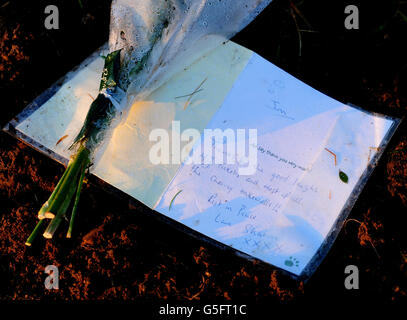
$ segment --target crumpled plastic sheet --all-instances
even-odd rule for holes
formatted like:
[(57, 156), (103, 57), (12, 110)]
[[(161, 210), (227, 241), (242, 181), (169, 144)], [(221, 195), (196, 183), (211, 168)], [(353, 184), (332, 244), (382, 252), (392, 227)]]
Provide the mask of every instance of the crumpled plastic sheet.
[(120, 87), (127, 92), (127, 107), (131, 106), (134, 101), (146, 98), (149, 94), (169, 80), (172, 76), (198, 59), (221, 43), (229, 39), (251, 22), (272, 0), (113, 0), (111, 12), (111, 21), (109, 43), (110, 51), (121, 49), (121, 66)]
[(95, 151), (93, 157), (94, 163), (98, 163), (112, 138), (115, 128), (126, 120), (130, 109), (136, 101), (146, 100), (152, 92), (164, 84), (180, 71), (189, 66), (209, 52), (228, 40), (252, 21), (272, 0), (113, 0), (111, 10), (111, 17), (109, 43), (109, 52), (121, 50), (121, 64), (119, 78), (119, 86), (126, 94), (108, 97), (117, 100), (114, 119), (104, 123), (106, 129), (99, 132), (104, 135), (92, 147)]

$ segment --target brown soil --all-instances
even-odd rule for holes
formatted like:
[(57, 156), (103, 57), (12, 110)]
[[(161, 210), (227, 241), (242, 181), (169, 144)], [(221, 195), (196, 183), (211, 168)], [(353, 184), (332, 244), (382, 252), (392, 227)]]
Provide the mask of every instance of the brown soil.
[[(150, 210), (141, 205), (133, 206), (89, 183), (84, 187), (74, 238), (66, 240), (61, 232), (53, 241), (38, 240), (30, 249), (23, 244), (36, 223), (36, 212), (47, 198), (63, 172), (63, 167), (3, 133), (0, 139), (0, 300), (100, 300), (176, 299), (182, 301), (232, 300), (247, 301), (305, 301), (339, 299), (343, 301), (405, 301), (407, 292), (406, 210), (407, 206), (407, 126), (403, 122), (352, 211), (348, 221), (328, 255), (309, 282), (300, 284), (270, 267), (250, 262), (195, 239), (154, 218)], [(407, 100), (406, 92), (407, 51), (403, 48), (407, 26), (396, 10), (407, 12), (407, 7), (386, 4), (361, 6), (363, 26), (360, 31), (348, 31), (343, 28), (343, 1), (329, 7), (324, 1), (305, 2), (293, 1), (307, 21), (295, 14), (300, 29), (311, 29), (317, 32), (302, 32), (302, 43), (300, 56), (297, 30), (294, 22), (289, 1), (276, 1), (248, 28), (236, 37), (235, 41), (250, 48), (316, 88), (342, 101), (349, 101), (373, 111), (402, 117), (406, 114)], [(23, 109), (35, 97), (106, 41), (108, 34), (109, 1), (82, 1), (82, 9), (77, 1), (55, 1), (61, 12), (61, 30), (48, 31), (43, 26), (45, 1), (0, 1), (0, 95), (2, 99), (1, 126)], [(358, 265), (361, 276), (360, 290), (353, 292), (344, 289), (344, 268), (350, 264)], [(60, 289), (52, 291), (44, 289), (45, 267), (52, 263), (60, 269)]]

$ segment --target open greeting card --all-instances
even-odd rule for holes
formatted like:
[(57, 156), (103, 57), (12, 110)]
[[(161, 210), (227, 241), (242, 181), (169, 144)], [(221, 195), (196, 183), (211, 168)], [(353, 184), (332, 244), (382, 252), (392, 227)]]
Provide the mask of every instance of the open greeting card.
[[(299, 277), (308, 277), (313, 273), (332, 244), (340, 228), (387, 143), (397, 127), (399, 120), (367, 112), (337, 101), (315, 90), (249, 50), (229, 41), (199, 59), (192, 65), (182, 70), (146, 100), (135, 102), (122, 122), (115, 130), (102, 155), (91, 169), (94, 175), (165, 216), (187, 227), (193, 233), (219, 245), (231, 247), (239, 254), (264, 261)], [(92, 100), (98, 93), (100, 76), (103, 66), (103, 48), (48, 90), (5, 127), (7, 131), (57, 160), (66, 163), (70, 156), (69, 146), (80, 129)], [(221, 144), (211, 144), (212, 155), (208, 156), (200, 141), (194, 144), (184, 138), (189, 129), (195, 129), (203, 136), (208, 129), (229, 134), (215, 137)], [(230, 145), (238, 147), (243, 145), (245, 158), (227, 162), (212, 161), (217, 153), (227, 158), (234, 149)], [(170, 152), (169, 162), (152, 163), (151, 156), (159, 143)], [(169, 133), (158, 139), (152, 139), (151, 133), (156, 131)], [(182, 150), (180, 159), (175, 155)]]

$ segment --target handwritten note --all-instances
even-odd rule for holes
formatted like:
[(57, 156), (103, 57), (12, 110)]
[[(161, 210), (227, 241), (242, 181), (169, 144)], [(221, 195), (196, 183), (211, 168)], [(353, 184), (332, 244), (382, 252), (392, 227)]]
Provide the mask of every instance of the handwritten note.
[[(323, 242), (367, 165), (373, 149), (378, 147), (391, 125), (392, 121), (370, 115), (336, 101), (311, 88), (255, 54), (241, 74), (221, 107), (209, 124), (207, 129), (235, 130), (257, 128), (257, 144), (251, 144), (246, 140), (247, 148), (255, 148), (257, 156), (256, 171), (251, 175), (239, 174), (239, 164), (183, 164), (155, 209), (197, 231), (250, 255), (298, 275), (302, 272)], [(349, 175), (350, 181), (346, 184), (337, 177), (340, 168)], [(327, 147), (335, 151), (338, 159), (334, 162), (332, 155), (326, 151)], [(224, 147), (222, 151), (226, 159), (228, 152)]]

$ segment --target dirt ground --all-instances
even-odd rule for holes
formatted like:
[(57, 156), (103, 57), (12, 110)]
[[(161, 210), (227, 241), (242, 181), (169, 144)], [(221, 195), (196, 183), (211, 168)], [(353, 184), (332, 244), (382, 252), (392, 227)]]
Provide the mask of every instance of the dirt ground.
[[(36, 223), (36, 213), (52, 191), (63, 172), (63, 167), (4, 133), (0, 133), (0, 301), (21, 300), (69, 301), (105, 299), (115, 301), (129, 300), (228, 301), (254, 301), (260, 303), (287, 301), (294, 302), (339, 299), (345, 303), (351, 301), (406, 301), (407, 287), (407, 248), (406, 244), (407, 208), (407, 124), (403, 121), (357, 202), (333, 247), (312, 278), (306, 284), (297, 282), (269, 266), (250, 262), (193, 238), (154, 218), (150, 210), (140, 204), (133, 206), (91, 184), (85, 186), (81, 200), (76, 233), (72, 240), (65, 239), (62, 233), (50, 242), (40, 239), (30, 248), (23, 244)], [(344, 11), (347, 1), (298, 1), (276, 0), (248, 27), (233, 40), (251, 49), (310, 85), (340, 101), (351, 102), (368, 110), (399, 117), (405, 117), (407, 106), (407, 50), (405, 44), (407, 32), (407, 5), (401, 1), (353, 1), (360, 9), (360, 30), (344, 29)], [(32, 100), (106, 41), (108, 37), (110, 0), (69, 0), (52, 1), (60, 10), (60, 30), (44, 29), (44, 9), (48, 1), (2, 1), (0, 5), (0, 89), (2, 126), (25, 107)], [(58, 265), (60, 272), (60, 290), (44, 290), (44, 267), (50, 264)], [(351, 264), (358, 266), (360, 273), (360, 290), (349, 291), (344, 288), (344, 268)]]

